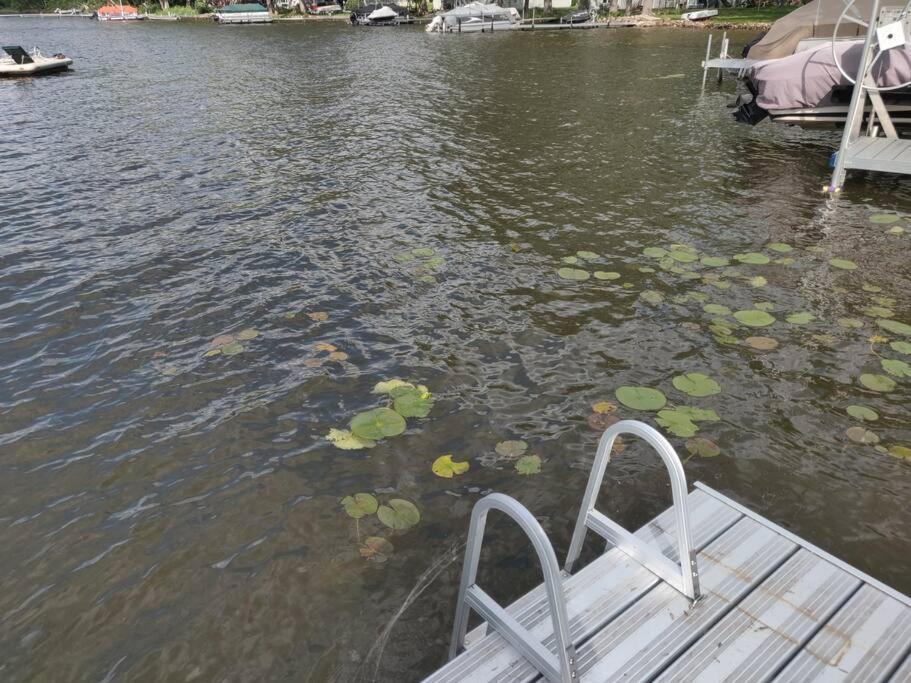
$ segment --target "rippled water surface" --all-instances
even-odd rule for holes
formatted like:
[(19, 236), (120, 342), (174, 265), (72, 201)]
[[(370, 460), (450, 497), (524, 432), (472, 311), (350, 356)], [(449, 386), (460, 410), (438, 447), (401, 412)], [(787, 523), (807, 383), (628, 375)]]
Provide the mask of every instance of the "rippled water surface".
[[(81, 19), (0, 19), (2, 44), (36, 45), (74, 57), (75, 71), (45, 79), (0, 82), (0, 576), (0, 676), (5, 680), (412, 680), (445, 660), (464, 536), (472, 504), (489, 489), (511, 493), (539, 515), (563, 555), (599, 434), (588, 425), (593, 405), (624, 384), (658, 387), (674, 404), (716, 409), (720, 421), (700, 423), (700, 435), (719, 443), (721, 455), (687, 460), (686, 471), (903, 591), (911, 591), (911, 463), (887, 451), (911, 442), (907, 405), (911, 381), (882, 370), (881, 359), (911, 360), (889, 344), (903, 338), (875, 323), (885, 315), (911, 324), (911, 277), (908, 261), (911, 201), (907, 180), (855, 174), (836, 207), (819, 195), (835, 136), (764, 125), (749, 130), (728, 122), (728, 84), (699, 95), (703, 32), (617, 30), (440, 37), (411, 28), (360, 31), (341, 24), (224, 27), (178, 23), (106, 26)], [(409, 418), (406, 433), (359, 452), (334, 448), (323, 437), (358, 413), (383, 404), (371, 387), (390, 377), (423, 382), (438, 399), (428, 418)], [(612, 467), (603, 507), (633, 527), (662, 510), (670, 496), (657, 459), (630, 446)], [(507, 524), (496, 524), (481, 581), (505, 601), (540, 579), (523, 543)], [(408, 532), (389, 532), (372, 514), (354, 523), (338, 500), (357, 491), (414, 502), (422, 520)], [(648, 258), (643, 248), (685, 244), (702, 257), (761, 251), (773, 263), (713, 268)], [(524, 439), (544, 463), (538, 475), (522, 476), (493, 450), (503, 439)], [(743, 309), (768, 302), (777, 322), (759, 330), (702, 310), (707, 303)], [(846, 438), (851, 403), (875, 409), (879, 449)], [(673, 388), (672, 377), (693, 370), (713, 376), (721, 394), (692, 399)], [(572, 267), (621, 273), (617, 280), (566, 281), (556, 271), (579, 249), (599, 256)], [(238, 355), (203, 356), (214, 336), (257, 330)], [(470, 471), (452, 480), (435, 477), (429, 465), (442, 453), (470, 462)], [(385, 563), (361, 558), (358, 541), (379, 534), (395, 546)], [(862, 373), (889, 375), (897, 384), (888, 394), (871, 391), (858, 382)], [(757, 353), (743, 341), (758, 334), (778, 340), (778, 349)], [(655, 414), (620, 408), (615, 414), (653, 421)], [(869, 221), (885, 211), (902, 217), (890, 226)], [(806, 311), (814, 318), (805, 324), (785, 322), (788, 314)], [(829, 266), (832, 257), (852, 260), (854, 271)], [(348, 355), (332, 361), (320, 341)], [(778, 242), (794, 246), (787, 255), (765, 247)]]

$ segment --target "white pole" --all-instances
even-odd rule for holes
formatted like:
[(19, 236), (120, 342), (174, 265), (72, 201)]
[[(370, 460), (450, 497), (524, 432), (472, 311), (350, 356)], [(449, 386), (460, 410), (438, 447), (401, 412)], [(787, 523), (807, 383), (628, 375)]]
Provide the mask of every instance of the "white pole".
[(702, 88), (704, 91), (708, 70), (707, 62), (710, 58), (712, 41), (712, 35), (713, 34), (709, 33), (705, 60), (703, 63), (704, 74), (703, 72)]

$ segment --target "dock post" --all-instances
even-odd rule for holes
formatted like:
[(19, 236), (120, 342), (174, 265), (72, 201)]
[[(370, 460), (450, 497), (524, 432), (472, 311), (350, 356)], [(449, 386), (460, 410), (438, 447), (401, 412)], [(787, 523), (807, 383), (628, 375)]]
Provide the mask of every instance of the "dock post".
[[(729, 42), (727, 36), (726, 31), (724, 31), (722, 38), (721, 44), (720, 57), (723, 59), (727, 59), (728, 57), (727, 51)], [(721, 85), (723, 78), (724, 69), (718, 69), (717, 83)]]
[(710, 58), (712, 41), (712, 35), (713, 34), (709, 33), (707, 46), (705, 59), (703, 63), (703, 70), (704, 70), (702, 82), (702, 89), (704, 90), (707, 77), (708, 69), (707, 64)]

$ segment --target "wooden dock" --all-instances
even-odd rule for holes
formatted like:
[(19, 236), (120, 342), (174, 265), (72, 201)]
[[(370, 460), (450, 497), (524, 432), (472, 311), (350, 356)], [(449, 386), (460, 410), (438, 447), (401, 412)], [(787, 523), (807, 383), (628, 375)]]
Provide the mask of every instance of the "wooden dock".
[[(627, 421), (611, 427), (602, 439), (566, 567), (571, 568), (581, 540), (589, 529), (618, 542), (578, 572), (559, 574), (556, 601), (542, 584), (503, 610), (474, 585), (474, 573), (469, 565), (472, 536), (465, 556), (470, 586), (459, 594), (488, 620), (459, 641), (459, 607), (453, 649), (467, 649), (425, 680), (429, 682), (504, 681), (733, 681), (911, 681), (911, 599), (910, 599), (699, 482), (680, 501), (633, 534), (622, 530), (594, 508), (613, 441), (619, 433), (647, 434), (672, 453), (670, 445), (652, 427)], [(680, 562), (680, 549), (689, 547), (696, 601), (687, 596), (687, 561)], [(539, 541), (507, 507), (518, 503), (501, 494), (492, 494), (512, 503), (492, 504), (521, 524), (537, 549)], [(659, 576), (669, 571), (655, 562), (683, 571), (683, 585)], [(565, 610), (566, 658), (560, 662), (561, 609)], [(674, 483), (677, 465), (660, 452)], [(547, 577), (548, 552), (538, 552)], [(640, 544), (650, 549), (642, 555)]]

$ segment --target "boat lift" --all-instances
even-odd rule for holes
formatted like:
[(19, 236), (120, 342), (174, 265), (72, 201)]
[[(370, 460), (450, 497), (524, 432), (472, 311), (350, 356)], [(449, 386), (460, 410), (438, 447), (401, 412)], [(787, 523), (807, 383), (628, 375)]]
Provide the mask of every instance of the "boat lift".
[[(641, 422), (626, 420), (613, 425), (602, 434), (562, 572), (549, 538), (530, 511), (513, 498), (496, 492), (481, 499), (472, 512), (448, 663), (425, 679), (425, 683), (478, 683), (482, 681), (549, 681), (553, 683), (602, 683), (609, 680), (650, 681), (769, 681), (793, 683), (853, 680), (903, 682), (911, 680), (911, 599), (703, 484), (688, 492), (684, 469), (672, 446), (657, 430)], [(658, 453), (669, 474), (673, 506), (633, 534), (598, 510), (597, 502), (614, 444), (619, 435), (640, 437)], [(524, 531), (536, 553), (545, 581), (507, 607), (501, 606), (476, 583), (487, 517), (491, 511), (507, 516)], [(584, 541), (593, 534), (608, 547), (581, 570), (576, 567)], [(468, 632), (469, 610), (480, 614), (485, 622)]]
[(711, 57), (713, 35), (709, 32), (705, 58), (701, 64), (703, 71), (702, 87), (704, 90), (708, 74), (710, 69), (718, 69), (717, 79), (718, 83), (722, 82), (724, 72), (726, 71), (740, 78), (744, 75), (744, 71), (759, 60), (744, 58), (732, 58), (729, 54), (729, 41), (726, 30), (722, 36), (719, 54), (715, 59)]
[[(835, 36), (843, 19), (866, 27), (867, 32), (857, 73), (852, 77), (844, 71), (833, 47), (834, 61), (844, 77), (854, 85), (841, 141), (835, 160), (830, 184), (826, 189), (831, 195), (841, 191), (847, 170), (852, 169), (907, 174), (911, 174), (911, 140), (899, 138), (881, 95), (883, 91), (897, 90), (911, 86), (911, 81), (890, 87), (877, 87), (871, 72), (885, 51), (905, 46), (911, 34), (911, 24), (908, 13), (911, 0), (899, 11), (888, 9), (880, 10), (879, 0), (874, 0), (868, 22), (858, 17), (852, 0), (846, 6), (836, 24)], [(866, 130), (862, 132), (864, 115), (868, 112)]]

